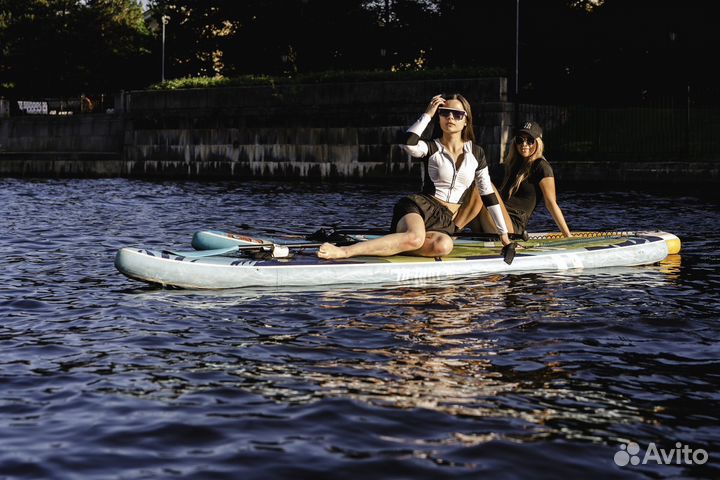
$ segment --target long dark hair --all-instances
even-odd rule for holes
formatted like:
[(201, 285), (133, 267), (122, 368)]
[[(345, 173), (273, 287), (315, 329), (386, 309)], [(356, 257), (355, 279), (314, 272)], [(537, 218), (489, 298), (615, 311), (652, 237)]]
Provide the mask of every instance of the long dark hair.
[[(465, 97), (458, 93), (454, 93), (447, 95), (443, 94), (442, 97), (446, 100), (456, 100), (460, 101), (466, 113), (467, 121), (466, 119), (466, 124), (462, 131), (461, 136), (463, 142), (470, 141), (475, 142), (475, 136), (473, 126), (473, 119), (471, 106)], [(443, 134), (439, 124), (439, 115), (436, 113), (433, 118), (431, 139), (441, 138)]]

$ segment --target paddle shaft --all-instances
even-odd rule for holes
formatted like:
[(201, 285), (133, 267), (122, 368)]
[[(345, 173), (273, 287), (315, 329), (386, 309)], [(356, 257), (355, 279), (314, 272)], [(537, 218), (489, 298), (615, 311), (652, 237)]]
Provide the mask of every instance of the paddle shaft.
[[(343, 235), (387, 235), (398, 232), (392, 232), (382, 229), (376, 229), (372, 228), (366, 229), (341, 228), (332, 230), (332, 233)], [(450, 235), (451, 237), (480, 239), (492, 241), (499, 241), (500, 236), (496, 234), (487, 233), (465, 232), (461, 231)], [(516, 240), (528, 240), (527, 232), (521, 234), (513, 233), (509, 233), (508, 238)]]
[[(380, 228), (354, 227), (337, 227), (322, 228), (311, 234), (307, 234), (276, 228), (264, 228), (261, 230), (271, 233), (277, 233), (289, 236), (295, 236), (308, 239), (329, 238), (332, 234), (343, 235), (378, 235), (382, 236), (399, 232), (393, 232)], [(449, 236), (463, 238), (469, 238), (493, 241), (499, 241), (500, 237), (496, 234), (459, 231)], [(528, 241), (527, 231), (522, 233), (508, 233), (510, 239)], [(244, 224), (239, 226), (242, 229), (250, 229), (249, 225)]]

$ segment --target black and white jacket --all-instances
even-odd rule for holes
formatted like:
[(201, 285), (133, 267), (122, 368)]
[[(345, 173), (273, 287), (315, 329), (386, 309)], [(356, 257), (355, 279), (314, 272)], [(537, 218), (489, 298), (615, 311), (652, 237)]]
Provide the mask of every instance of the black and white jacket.
[(420, 136), (430, 122), (431, 117), (424, 113), (407, 131), (406, 144), (401, 146), (411, 157), (423, 159), (425, 167), (425, 179), (422, 191), (448, 203), (460, 203), (463, 195), (474, 180), (484, 205), (486, 206), (500, 234), (507, 233), (507, 227), (490, 179), (489, 170), (483, 149), (469, 141), (464, 144), (464, 159), (458, 169), (453, 159), (439, 140), (421, 140)]

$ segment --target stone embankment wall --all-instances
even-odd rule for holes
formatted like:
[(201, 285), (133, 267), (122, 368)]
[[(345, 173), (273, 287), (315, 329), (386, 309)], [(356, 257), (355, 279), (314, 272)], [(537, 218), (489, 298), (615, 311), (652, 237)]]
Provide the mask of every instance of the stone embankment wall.
[(122, 156), (124, 132), (124, 126), (122, 117), (112, 114), (65, 116), (34, 115), (0, 118), (0, 175), (43, 176), (116, 176), (123, 168)]
[(117, 96), (114, 114), (66, 116), (25, 116), (0, 119), (0, 175), (75, 175), (212, 178), (297, 177), (399, 179), (416, 175), (418, 168), (397, 145), (397, 137), (423, 112), (432, 95), (443, 92), (461, 92), (482, 114), (475, 117), (475, 132), (491, 157), (499, 159), (502, 131), (507, 129), (501, 106), (506, 99), (506, 78), (482, 78), (429, 81), (386, 82), (238, 87), (173, 91), (132, 91)]
[(693, 116), (672, 111), (633, 111), (620, 115), (616, 109), (606, 112), (595, 109), (531, 105), (515, 105), (507, 101), (507, 78), (476, 78), (462, 79), (236, 87), (171, 91), (128, 91), (116, 97), (114, 113), (57, 116), (39, 115), (9, 116), (6, 99), (0, 103), (0, 175), (67, 176), (110, 176), (170, 178), (313, 178), (376, 181), (417, 181), (421, 169), (398, 146), (398, 136), (419, 117), (434, 94), (460, 92), (472, 102), (477, 142), (485, 148), (496, 183), (501, 181), (500, 163), (512, 131), (514, 119), (533, 118), (544, 126), (547, 152), (559, 181), (619, 184), (634, 183), (666, 185), (716, 185), (720, 164), (714, 156), (718, 149), (693, 143), (695, 127), (689, 123)]
[[(247, 87), (159, 92), (132, 92), (121, 101), (129, 122), (125, 139), (125, 159), (133, 163), (132, 173), (155, 174), (168, 173), (193, 176), (308, 177), (395, 177), (407, 175), (413, 168), (406, 154), (397, 145), (397, 137), (423, 112), (432, 96), (441, 92), (462, 92), (476, 108), (505, 100), (506, 82), (504, 78), (401, 82), (373, 82), (321, 85), (290, 85), (274, 87)], [(475, 123), (480, 142), (499, 157), (499, 141), (504, 119), (488, 114), (476, 117)]]

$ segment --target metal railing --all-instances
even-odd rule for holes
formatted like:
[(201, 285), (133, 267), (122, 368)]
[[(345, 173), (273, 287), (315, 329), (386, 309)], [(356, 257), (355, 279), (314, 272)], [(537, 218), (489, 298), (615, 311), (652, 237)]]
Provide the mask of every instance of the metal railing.
[(557, 106), (520, 104), (518, 108), (519, 119), (534, 119), (542, 125), (545, 132), (546, 150), (552, 153), (555, 160), (560, 162), (564, 158), (608, 159), (617, 158), (635, 158), (660, 161), (675, 156), (687, 159), (700, 158), (720, 161), (718, 132), (720, 128), (720, 108), (710, 107), (662, 105), (634, 107)]

